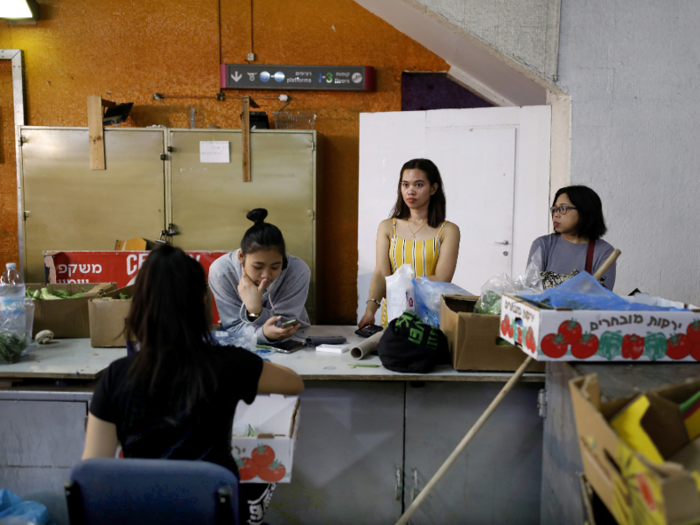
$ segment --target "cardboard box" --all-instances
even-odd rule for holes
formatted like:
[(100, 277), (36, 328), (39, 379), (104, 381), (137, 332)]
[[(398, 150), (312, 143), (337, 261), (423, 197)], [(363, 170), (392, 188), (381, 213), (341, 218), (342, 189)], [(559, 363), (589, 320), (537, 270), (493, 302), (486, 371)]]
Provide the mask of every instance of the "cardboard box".
[(693, 345), (687, 334), (695, 334), (695, 323), (700, 317), (700, 311), (620, 311), (553, 309), (543, 309), (522, 299), (506, 294), (501, 299), (501, 337), (518, 346), (537, 361), (637, 361), (641, 362), (658, 361), (666, 362), (681, 361), (695, 362), (700, 359), (700, 351), (691, 351)]
[[(298, 396), (258, 395), (250, 406), (240, 401), (236, 409), (233, 425), (232, 450), (237, 463), (242, 483), (290, 483), (291, 479), (294, 452), (298, 438), (299, 426), (300, 401)], [(256, 436), (247, 436), (250, 428), (255, 432)]]
[[(136, 276), (151, 251), (44, 251), (44, 266), (48, 283), (80, 283), (115, 282), (120, 289), (135, 283)], [(224, 251), (185, 251), (201, 264), (207, 277), (211, 265), (215, 260), (230, 252)], [(220, 324), (220, 317), (214, 303), (213, 305), (213, 319), (216, 324)]]
[(56, 338), (86, 338), (90, 336), (90, 328), (88, 308), (88, 302), (91, 298), (96, 297), (102, 291), (109, 291), (116, 288), (116, 283), (64, 284), (36, 284), (32, 283), (25, 286), (30, 291), (39, 290), (44, 287), (52, 289), (66, 290), (71, 294), (77, 294), (88, 288), (83, 297), (70, 299), (48, 300), (37, 300), (33, 302), (35, 306), (33, 328), (33, 335), (43, 330), (51, 330)]
[(115, 250), (120, 251), (118, 250), (137, 251), (150, 250), (155, 247), (155, 243), (142, 238), (133, 238), (125, 241), (119, 240), (115, 241)]
[[(91, 346), (95, 348), (102, 347), (126, 347), (126, 339), (124, 331), (131, 306), (131, 300), (135, 286), (131, 285), (105, 294), (100, 297), (90, 299), (88, 305)], [(121, 296), (128, 296), (128, 299), (122, 299)]]
[[(440, 329), (445, 333), (454, 368), (461, 371), (478, 370), (501, 371), (516, 371), (526, 358), (517, 347), (499, 345), (495, 342), (499, 336), (499, 319), (498, 315), (478, 314), (472, 313), (478, 296), (444, 295), (441, 302)], [(544, 372), (544, 364), (532, 363), (527, 370), (531, 372)]]
[[(684, 523), (696, 523), (700, 521), (700, 495), (698, 491), (700, 476), (693, 468), (698, 457), (688, 447), (694, 446), (687, 436), (678, 405), (700, 389), (700, 378), (652, 390), (637, 396), (602, 402), (597, 376), (593, 374), (569, 381), (578, 437), (586, 478), (618, 522), (623, 525), (634, 524), (674, 525)], [(627, 438), (651, 442), (659, 456), (654, 461), (626, 443), (612, 427), (616, 425)]]

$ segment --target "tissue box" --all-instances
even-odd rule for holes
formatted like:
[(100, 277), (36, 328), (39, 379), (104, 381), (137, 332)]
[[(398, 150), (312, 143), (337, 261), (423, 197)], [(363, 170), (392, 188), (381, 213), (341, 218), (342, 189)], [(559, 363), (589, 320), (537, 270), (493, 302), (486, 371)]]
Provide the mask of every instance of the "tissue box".
[[(291, 479), (294, 451), (298, 437), (300, 404), (299, 396), (258, 395), (251, 406), (239, 401), (234, 418), (232, 442), (232, 452), (238, 466), (241, 483), (290, 483)], [(247, 436), (251, 428), (255, 431), (256, 436)]]

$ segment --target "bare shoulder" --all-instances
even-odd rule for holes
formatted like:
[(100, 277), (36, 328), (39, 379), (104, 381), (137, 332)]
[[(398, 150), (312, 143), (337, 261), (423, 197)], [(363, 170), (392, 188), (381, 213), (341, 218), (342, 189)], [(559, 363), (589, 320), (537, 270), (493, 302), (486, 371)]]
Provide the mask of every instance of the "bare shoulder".
[(379, 223), (378, 229), (377, 231), (378, 235), (392, 236), (393, 232), (393, 219), (385, 219)]
[(451, 237), (460, 236), (460, 230), (458, 226), (454, 223), (446, 221), (444, 227), (442, 231), (443, 238)]

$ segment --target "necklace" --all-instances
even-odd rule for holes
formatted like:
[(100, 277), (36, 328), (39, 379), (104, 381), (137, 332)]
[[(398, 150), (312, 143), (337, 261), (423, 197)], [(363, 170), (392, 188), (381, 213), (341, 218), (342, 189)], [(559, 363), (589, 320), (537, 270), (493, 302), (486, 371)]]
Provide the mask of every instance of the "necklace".
[(408, 219), (407, 221), (407, 225), (412, 235), (411, 234), (411, 239), (415, 239), (416, 235), (427, 223), (427, 221), (419, 228), (415, 232), (411, 229)]

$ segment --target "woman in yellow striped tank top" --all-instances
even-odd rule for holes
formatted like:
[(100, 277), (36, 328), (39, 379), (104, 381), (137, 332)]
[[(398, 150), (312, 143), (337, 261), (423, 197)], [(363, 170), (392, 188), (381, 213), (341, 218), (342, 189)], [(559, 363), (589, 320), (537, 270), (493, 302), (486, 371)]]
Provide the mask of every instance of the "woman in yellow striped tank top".
[[(459, 228), (454, 224), (446, 221), (446, 200), (439, 171), (433, 162), (427, 159), (413, 159), (403, 165), (399, 182), (397, 201), (389, 219), (382, 221), (378, 227), (376, 249), (376, 266), (370, 284), (369, 296), (365, 313), (359, 323), (360, 327), (375, 323), (375, 315), (386, 292), (386, 277), (392, 274), (404, 264), (412, 264), (415, 277), (425, 277), (434, 281), (451, 282), (456, 268), (460, 237)], [(382, 325), (386, 325), (386, 310), (382, 311)]]

